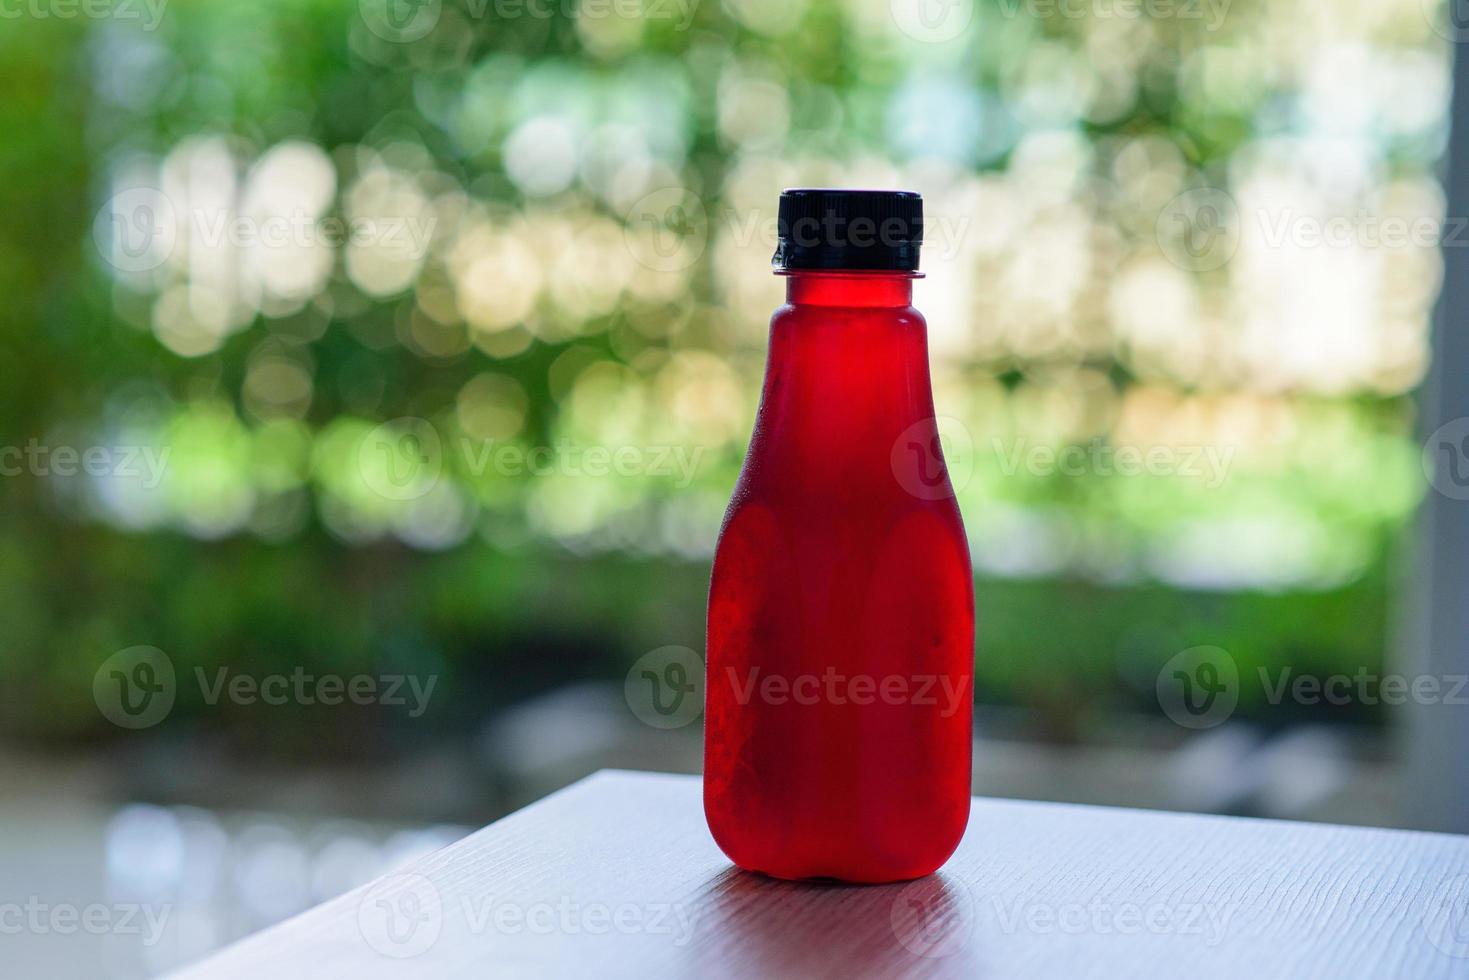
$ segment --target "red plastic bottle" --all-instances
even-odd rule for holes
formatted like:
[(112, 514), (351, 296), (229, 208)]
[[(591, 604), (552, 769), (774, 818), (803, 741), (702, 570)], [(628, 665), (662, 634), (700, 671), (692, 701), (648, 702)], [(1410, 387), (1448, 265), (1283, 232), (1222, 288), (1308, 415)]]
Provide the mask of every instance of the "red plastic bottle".
[[(704, 800), (709, 829), (727, 856), (741, 868), (787, 879), (826, 877), (855, 882), (884, 882), (922, 877), (940, 867), (957, 846), (968, 820), (972, 731), (973, 593), (967, 541), (939, 446), (928, 372), (925, 320), (910, 304), (921, 232), (921, 199), (905, 192), (803, 191), (782, 194), (776, 271), (787, 276), (787, 303), (772, 317), (765, 383), (752, 441), (721, 532), (713, 568), (708, 617)], [(866, 217), (878, 226), (878, 242), (863, 234)]]

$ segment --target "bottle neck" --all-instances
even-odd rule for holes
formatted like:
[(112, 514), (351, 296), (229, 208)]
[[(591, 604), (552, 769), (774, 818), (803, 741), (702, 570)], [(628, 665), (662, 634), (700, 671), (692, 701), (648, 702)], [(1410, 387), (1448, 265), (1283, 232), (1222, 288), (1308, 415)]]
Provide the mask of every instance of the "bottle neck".
[(786, 278), (786, 301), (794, 305), (827, 306), (855, 308), (899, 308), (911, 306), (913, 273), (796, 270), (782, 273)]
[(896, 494), (900, 487), (894, 480), (890, 454), (901, 434), (932, 416), (925, 323), (911, 304), (911, 274), (802, 272), (788, 276), (787, 303), (772, 320), (766, 379), (746, 476), (757, 482), (772, 481), (787, 490), (810, 490), (819, 484), (843, 493)]

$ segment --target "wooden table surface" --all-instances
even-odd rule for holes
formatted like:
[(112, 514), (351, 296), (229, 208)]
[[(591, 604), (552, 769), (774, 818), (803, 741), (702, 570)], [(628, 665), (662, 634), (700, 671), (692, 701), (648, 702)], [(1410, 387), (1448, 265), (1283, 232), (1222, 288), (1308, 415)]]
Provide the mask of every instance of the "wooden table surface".
[(321, 980), (347, 978), (956, 976), (969, 977), (1167, 977), (1322, 978), (1469, 977), (1469, 837), (1070, 805), (974, 799), (966, 838), (939, 874), (906, 885), (870, 886), (780, 882), (732, 870), (704, 827), (698, 778), (608, 771), (579, 782), (411, 866), (246, 939), (176, 975), (193, 980)]

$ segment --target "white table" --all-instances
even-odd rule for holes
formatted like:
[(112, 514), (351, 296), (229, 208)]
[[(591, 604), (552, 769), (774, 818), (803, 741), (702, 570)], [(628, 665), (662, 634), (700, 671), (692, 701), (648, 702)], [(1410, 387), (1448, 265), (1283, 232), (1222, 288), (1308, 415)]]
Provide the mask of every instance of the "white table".
[(238, 943), (176, 975), (194, 980), (372, 980), (382, 978), (850, 976), (1302, 978), (1469, 977), (1469, 837), (975, 798), (963, 845), (938, 876), (888, 887), (780, 882), (734, 871), (705, 830), (697, 778), (608, 771), (575, 784), (409, 867)]

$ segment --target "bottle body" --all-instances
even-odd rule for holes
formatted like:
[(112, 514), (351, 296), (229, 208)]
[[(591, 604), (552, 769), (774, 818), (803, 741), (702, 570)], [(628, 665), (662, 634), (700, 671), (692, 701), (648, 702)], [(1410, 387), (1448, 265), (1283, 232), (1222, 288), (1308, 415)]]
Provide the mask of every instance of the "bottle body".
[(928, 374), (926, 324), (911, 304), (910, 274), (802, 272), (788, 279), (788, 302), (772, 319), (767, 371), (755, 431), (716, 549), (710, 596), (707, 643), (705, 810), (714, 839), (737, 866), (783, 878), (825, 877), (866, 882), (912, 879), (936, 870), (956, 847), (968, 820), (972, 713), (973, 645), (972, 583), (966, 539), (938, 446)]

